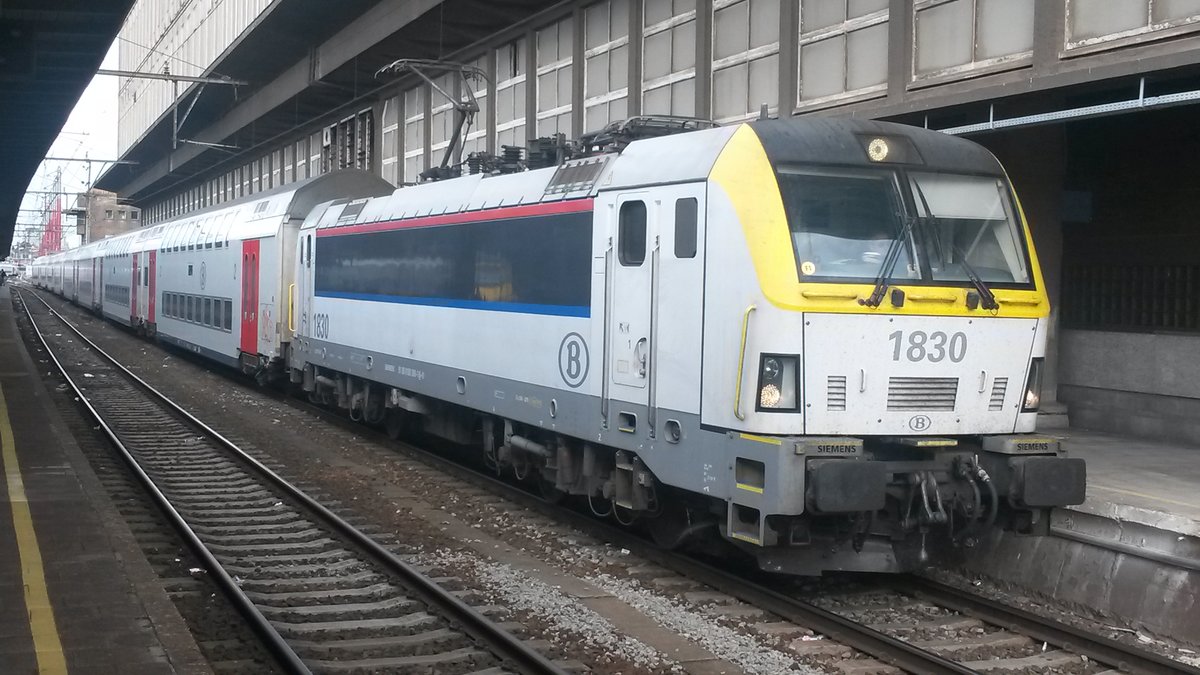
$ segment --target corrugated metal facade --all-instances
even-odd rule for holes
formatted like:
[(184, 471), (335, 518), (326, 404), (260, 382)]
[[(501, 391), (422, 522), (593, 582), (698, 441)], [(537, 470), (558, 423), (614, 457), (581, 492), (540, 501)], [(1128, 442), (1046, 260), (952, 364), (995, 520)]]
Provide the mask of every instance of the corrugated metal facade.
[[(937, 93), (991, 75), (1015, 74), (1032, 66), (1037, 30), (1035, 0), (606, 0), (578, 3), (514, 35), (509, 33), (456, 58), (486, 71), (489, 82), (462, 82), (450, 74), (437, 80), (442, 89), (456, 94), (471, 85), (482, 109), (466, 138), (464, 153), (525, 143), (528, 138), (561, 133), (571, 137), (637, 113), (696, 115), (729, 122), (755, 117), (764, 105), (774, 115), (846, 108), (869, 116), (895, 90), (896, 53), (911, 59), (902, 87), (914, 101), (929, 95), (927, 106), (938, 105)], [(447, 98), (412, 78), (374, 102), (307, 131), (159, 203), (147, 205), (148, 223), (344, 166), (366, 168), (397, 184), (415, 181), (421, 171), (439, 162), (452, 134), (454, 114)], [(122, 67), (159, 71), (169, 62), (174, 73), (199, 74), (270, 4), (269, 0), (140, 2), (122, 33)], [(1200, 6), (1196, 2), (1061, 0), (1064, 20), (1057, 58), (1063, 61), (1200, 30)], [(170, 107), (170, 82), (134, 80), (122, 87), (121, 148), (125, 148)], [(889, 44), (899, 33), (912, 41), (900, 51)], [(897, 5), (904, 7), (903, 26), (892, 26)]]
[[(132, 9), (118, 36), (120, 70), (193, 76), (203, 76), (235, 40), (272, 4), (273, 0), (139, 0)], [(118, 152), (124, 154), (158, 118), (169, 110), (174, 100), (172, 82), (161, 80), (122, 78), (119, 91)]]

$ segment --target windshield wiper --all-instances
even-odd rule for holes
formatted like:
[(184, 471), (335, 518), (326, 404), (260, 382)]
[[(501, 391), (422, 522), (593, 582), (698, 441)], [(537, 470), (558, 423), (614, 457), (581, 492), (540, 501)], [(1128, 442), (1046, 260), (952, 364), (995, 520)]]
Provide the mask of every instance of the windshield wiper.
[(907, 241), (917, 219), (913, 217), (908, 217), (898, 235), (891, 243), (885, 255), (871, 295), (865, 299), (859, 299), (859, 304), (871, 307), (878, 307), (881, 303), (887, 289), (893, 269), (900, 256), (904, 242)]
[(992, 310), (999, 309), (999, 305), (995, 298), (994, 294), (979, 275), (967, 261), (965, 254), (959, 246), (955, 246), (954, 249), (960, 259), (959, 263), (966, 274), (979, 293), (981, 300), (981, 307), (986, 310)]
[[(964, 271), (980, 295), (981, 307), (986, 310), (994, 310), (1000, 308), (993, 293), (973, 268), (966, 260), (966, 255), (958, 245), (953, 245), (952, 249), (959, 257), (959, 262)], [(941, 260), (941, 238), (937, 228), (925, 228), (932, 236), (938, 249), (938, 259)], [(923, 191), (919, 185), (914, 185), (916, 195), (920, 198), (922, 206), (927, 213), (932, 213)], [(975, 242), (978, 243), (978, 235)]]

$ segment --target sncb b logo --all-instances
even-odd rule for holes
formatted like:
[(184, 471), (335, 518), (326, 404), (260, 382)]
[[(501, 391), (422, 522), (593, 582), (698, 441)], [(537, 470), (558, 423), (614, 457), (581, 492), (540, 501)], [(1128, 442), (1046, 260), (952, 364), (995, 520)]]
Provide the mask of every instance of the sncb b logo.
[(928, 416), (922, 415), (916, 415), (909, 419), (908, 425), (911, 430), (919, 432), (929, 430), (932, 425), (932, 421)]
[(560, 345), (558, 360), (560, 375), (569, 388), (578, 388), (586, 379), (589, 369), (589, 352), (585, 341), (582, 336), (577, 333), (569, 333), (564, 338)]

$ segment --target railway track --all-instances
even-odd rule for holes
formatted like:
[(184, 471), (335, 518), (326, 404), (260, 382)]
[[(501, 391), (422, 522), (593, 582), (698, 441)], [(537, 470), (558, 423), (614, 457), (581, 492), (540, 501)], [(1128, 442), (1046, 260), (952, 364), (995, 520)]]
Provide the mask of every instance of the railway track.
[[(741, 571), (710, 565), (687, 555), (661, 549), (643, 537), (576, 510), (553, 504), (510, 482), (456, 462), (418, 446), (401, 442), (402, 449), (441, 471), (463, 479), (652, 562), (669, 571), (695, 581), (698, 586), (713, 589), (863, 653), (889, 666), (913, 673), (1046, 672), (1075, 672), (1103, 675), (1130, 673), (1165, 675), (1200, 675), (1200, 669), (1162, 655), (926, 578), (917, 576), (871, 577), (852, 592), (816, 592), (768, 577), (755, 579)], [(360, 435), (372, 433), (370, 429), (326, 409), (282, 395), (271, 396)], [(992, 662), (971, 656), (990, 645), (1005, 654)], [(890, 609), (886, 618), (871, 615), (880, 606)], [(380, 431), (379, 441), (396, 445)], [(972, 635), (957, 639), (949, 636), (966, 632)]]
[[(958, 589), (918, 577), (892, 577), (861, 582), (852, 590), (812, 591), (778, 579), (755, 579), (741, 573), (708, 565), (690, 557), (659, 549), (642, 538), (581, 513), (546, 502), (513, 484), (454, 462), (421, 447), (405, 443), (400, 448), (440, 471), (474, 484), (634, 554), (706, 588), (717, 591), (857, 651), (893, 667), (912, 673), (1032, 672), (1125, 673), (1180, 673), (1200, 675), (1200, 670), (1166, 657)], [(324, 409), (285, 396), (271, 394), (277, 399), (362, 435), (373, 433), (370, 429)], [(989, 644), (1001, 646), (993, 664), (972, 655)], [(964, 630), (974, 633), (962, 639), (945, 639)], [(881, 618), (879, 608), (887, 610)]]
[[(1164, 675), (1200, 675), (1200, 669), (1125, 643), (923, 577), (905, 575), (874, 578), (858, 591), (841, 597), (835, 590), (816, 600), (804, 589), (778, 590), (791, 585), (771, 578), (756, 580), (741, 572), (710, 565), (687, 555), (661, 549), (643, 537), (575, 510), (547, 502), (519, 486), (415, 445), (401, 442), (403, 450), (442, 471), (485, 487), (513, 501), (633, 553), (668, 570), (852, 648), (890, 666), (913, 673), (1045, 672), (1077, 672), (1102, 675), (1133, 673)], [(373, 431), (327, 409), (280, 394), (269, 394), (277, 400), (309, 412), (362, 436)], [(990, 643), (1006, 654), (990, 663), (971, 656)], [(885, 604), (893, 610), (889, 620), (871, 616), (871, 610)], [(380, 432), (376, 432), (381, 443), (396, 444)], [(958, 639), (947, 637), (966, 631), (974, 634)], [(867, 601), (858, 604), (849, 596), (858, 595)], [(897, 622), (895, 616), (906, 612), (908, 617)]]
[(124, 368), (35, 294), (47, 311), (36, 315), (25, 299), (30, 291), (17, 291), (30, 321), (57, 368), (204, 567), (287, 672), (481, 672), (559, 673), (563, 670), (526, 643), (274, 473), (270, 469)]

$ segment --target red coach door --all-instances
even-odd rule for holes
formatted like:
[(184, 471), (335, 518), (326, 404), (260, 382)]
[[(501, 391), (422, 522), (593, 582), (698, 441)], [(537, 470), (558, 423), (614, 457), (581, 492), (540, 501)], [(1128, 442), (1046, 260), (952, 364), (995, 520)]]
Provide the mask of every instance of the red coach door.
[(136, 327), (137, 323), (137, 306), (140, 277), (138, 265), (138, 253), (131, 253), (131, 265), (132, 275), (129, 295), (130, 317), (130, 325)]
[(260, 244), (259, 240), (243, 241), (241, 317), (241, 351), (246, 354), (257, 355), (258, 351), (257, 345), (258, 325), (257, 309), (258, 301), (258, 267)]
[(149, 258), (148, 265), (148, 278), (147, 323), (153, 326), (156, 322), (156, 250), (151, 250), (148, 254)]

